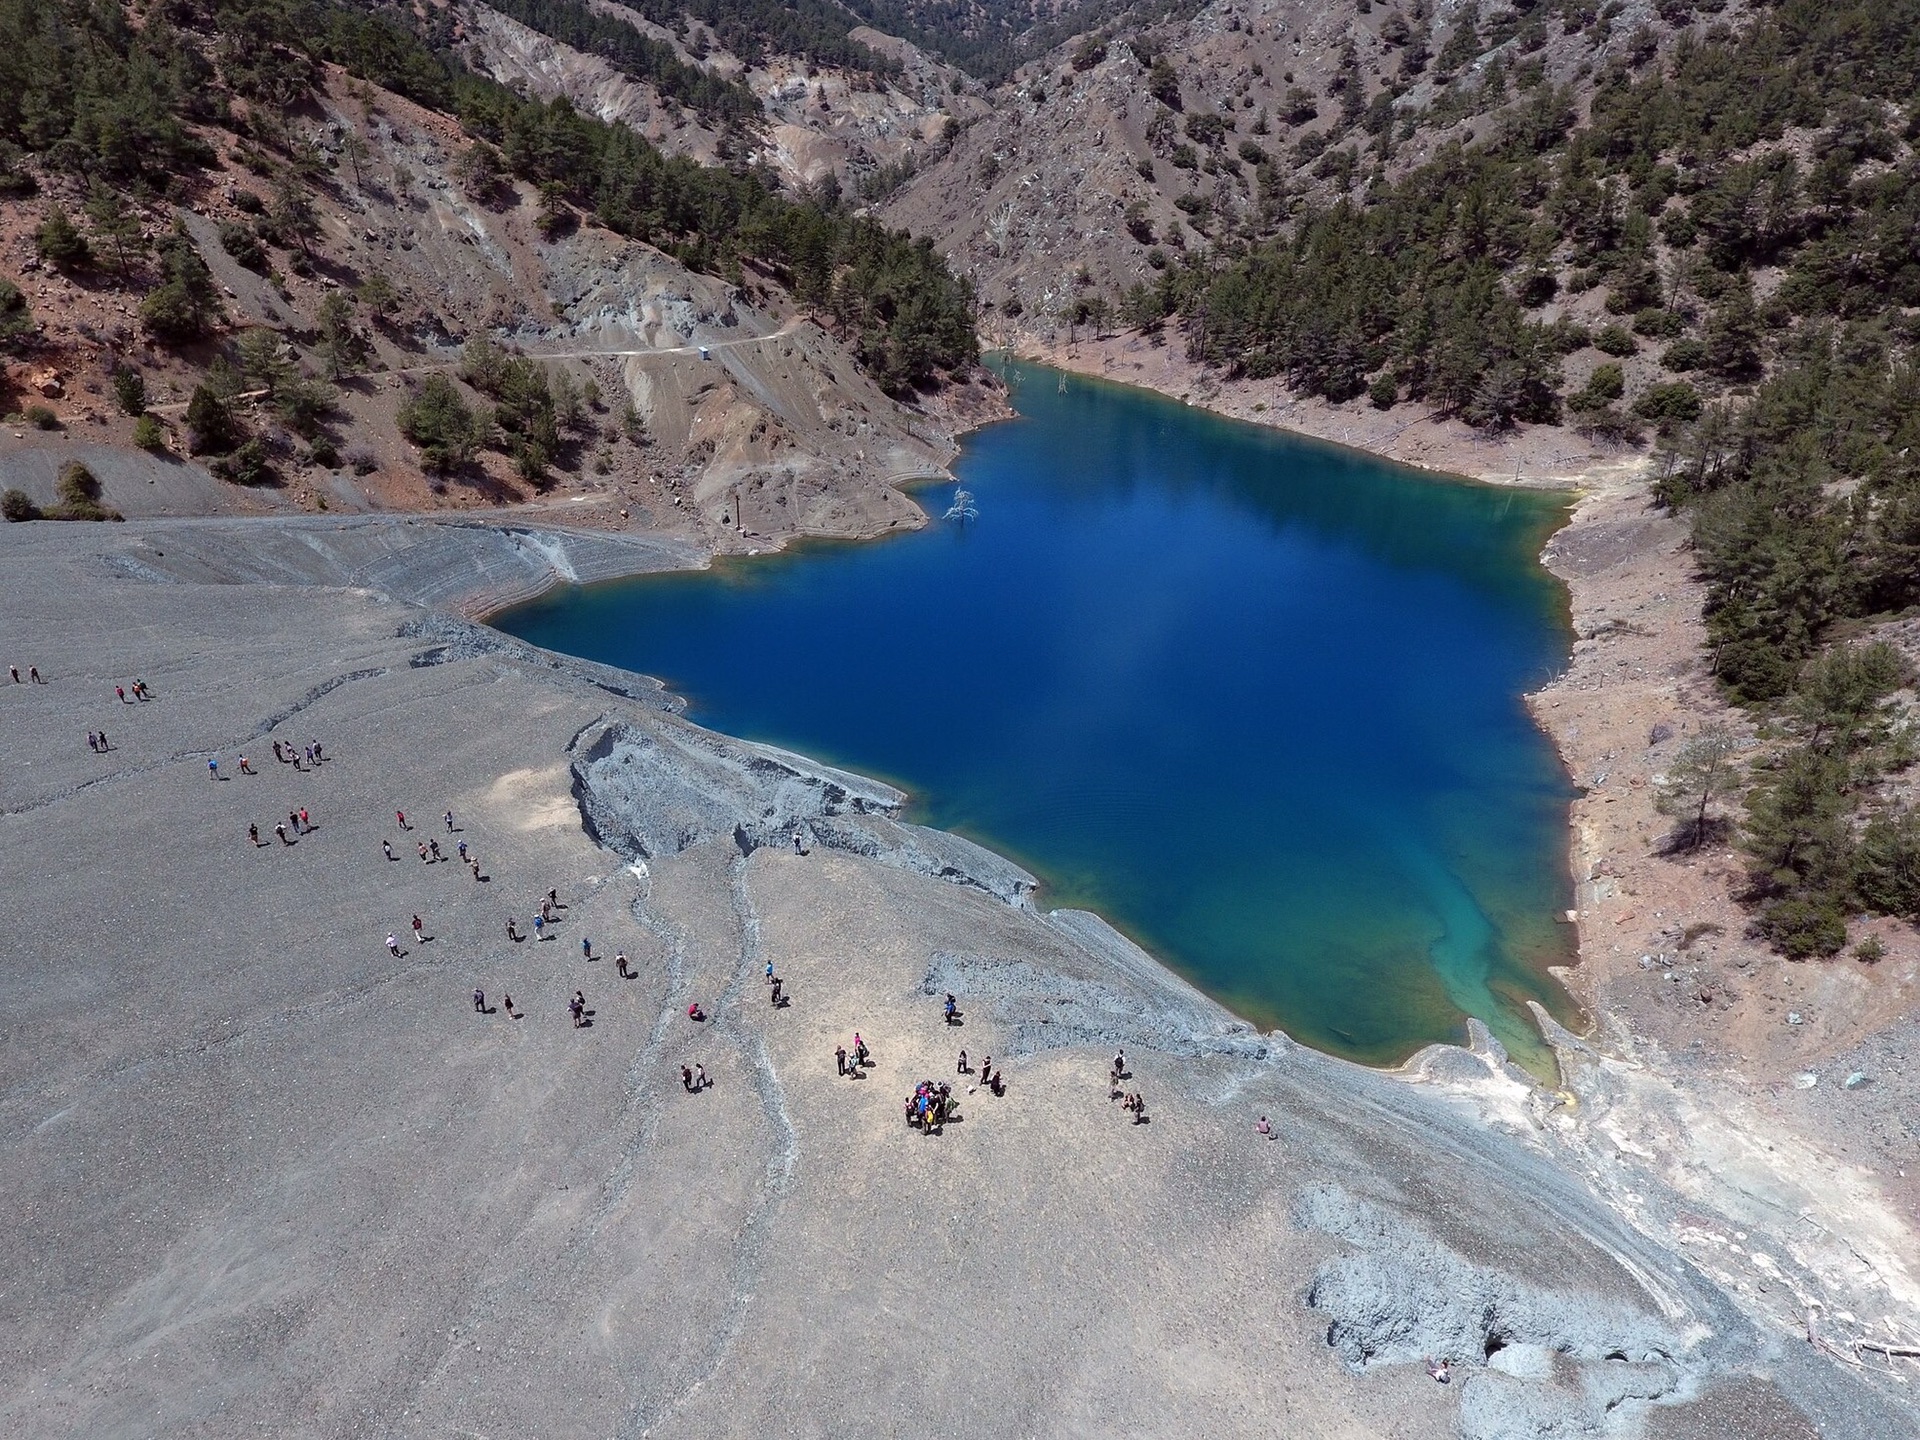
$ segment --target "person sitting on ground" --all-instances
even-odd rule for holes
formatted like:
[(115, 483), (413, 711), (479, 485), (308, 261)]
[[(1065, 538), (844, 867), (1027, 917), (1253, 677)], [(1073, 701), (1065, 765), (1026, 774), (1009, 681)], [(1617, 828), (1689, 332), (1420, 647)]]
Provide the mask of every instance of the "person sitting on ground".
[(1267, 1116), (1262, 1113), (1256, 1123), (1255, 1128), (1257, 1133), (1266, 1138), (1273, 1138), (1273, 1129)]
[(1429, 1358), (1426, 1363), (1429, 1375), (1437, 1382), (1444, 1384), (1450, 1383), (1450, 1367), (1447, 1360), (1443, 1358), (1436, 1360)]
[(696, 1023), (703, 1022), (706, 1016), (704, 1011), (697, 1001), (689, 1004), (687, 1011), (688, 1017)]

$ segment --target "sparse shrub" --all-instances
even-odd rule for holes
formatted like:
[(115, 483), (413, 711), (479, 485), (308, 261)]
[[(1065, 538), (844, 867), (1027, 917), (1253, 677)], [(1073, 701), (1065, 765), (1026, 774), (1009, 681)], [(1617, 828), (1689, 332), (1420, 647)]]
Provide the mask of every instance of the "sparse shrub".
[(79, 518), (100, 518), (99, 498), (101, 493), (99, 481), (85, 465), (77, 461), (71, 461), (62, 467), (57, 484), (57, 494), (64, 511)]
[(68, 271), (84, 267), (92, 258), (89, 244), (62, 207), (55, 205), (50, 210), (35, 233), (36, 249), (41, 258), (58, 270)]
[(237, 445), (231, 453), (212, 463), (209, 468), (219, 477), (232, 483), (247, 487), (259, 487), (275, 483), (276, 479), (265, 442), (259, 436), (251, 436)]
[(1633, 407), (1634, 413), (1644, 419), (1664, 426), (1693, 421), (1699, 417), (1703, 407), (1701, 397), (1694, 387), (1684, 382), (1675, 382), (1650, 387), (1637, 398)]
[(136, 422), (133, 434), (133, 443), (139, 448), (150, 451), (160, 451), (165, 449), (166, 439), (164, 428), (156, 417), (150, 414), (142, 414)]
[(41, 518), (41, 510), (26, 493), (16, 488), (8, 488), (0, 497), (0, 516), (9, 522), (19, 523)]
[(1684, 323), (1679, 315), (1665, 308), (1649, 307), (1636, 312), (1633, 325), (1634, 333), (1651, 338), (1672, 338), (1682, 334)]
[(1097, 36), (1090, 36), (1078, 48), (1072, 58), (1072, 65), (1075, 70), (1083, 72), (1095, 68), (1106, 58), (1107, 44)]
[(50, 431), (59, 428), (59, 420), (57, 414), (50, 408), (44, 405), (34, 404), (25, 408), (24, 415), (26, 421), (36, 429)]
[(461, 397), (453, 382), (443, 375), (431, 375), (397, 413), (400, 431), (420, 449), (423, 467), (441, 474), (460, 467), (469, 462), (485, 430), (480, 419)]
[(237, 222), (227, 221), (218, 226), (218, 236), (222, 249), (241, 267), (265, 275), (269, 268), (269, 256), (252, 229)]
[(1596, 367), (1583, 390), (1568, 398), (1568, 407), (1577, 412), (1597, 411), (1624, 395), (1624, 376), (1622, 368), (1617, 362), (1606, 362)]
[(145, 382), (141, 372), (131, 366), (123, 365), (114, 370), (112, 385), (116, 401), (124, 414), (137, 417), (145, 412), (147, 404)]
[(1147, 79), (1147, 91), (1155, 99), (1175, 111), (1181, 110), (1183, 104), (1179, 79), (1177, 73), (1166, 56), (1160, 55), (1153, 60)]
[(0, 349), (15, 350), (33, 332), (34, 324), (30, 308), (23, 293), (13, 281), (0, 277)]
[(229, 406), (208, 384), (200, 383), (192, 392), (185, 416), (188, 433), (188, 450), (190, 455), (223, 454), (231, 450), (240, 440), (242, 431)]
[(1662, 367), (1670, 372), (1683, 373), (1703, 368), (1708, 363), (1709, 351), (1707, 344), (1700, 339), (1688, 337), (1676, 341), (1669, 346), (1661, 358)]
[(1623, 327), (1616, 324), (1608, 324), (1593, 336), (1594, 347), (1610, 355), (1623, 358), (1637, 354), (1638, 346), (1632, 335)]
[(148, 330), (165, 343), (178, 345), (204, 338), (220, 317), (220, 309), (212, 277), (183, 224), (177, 223), (173, 233), (161, 244), (161, 257), (166, 279), (146, 296), (139, 313)]

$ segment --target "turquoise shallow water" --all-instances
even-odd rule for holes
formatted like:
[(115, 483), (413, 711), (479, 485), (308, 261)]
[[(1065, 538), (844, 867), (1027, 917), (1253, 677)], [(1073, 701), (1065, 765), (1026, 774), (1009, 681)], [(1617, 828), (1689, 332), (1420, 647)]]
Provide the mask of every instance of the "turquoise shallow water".
[[(1010, 365), (1019, 419), (972, 436), (956, 469), (980, 517), (873, 544), (805, 545), (781, 556), (723, 561), (710, 571), (555, 592), (494, 622), (535, 643), (658, 676), (687, 698), (698, 721), (891, 780), (913, 795), (917, 819), (965, 833), (1022, 861), (1048, 885), (1047, 901), (1092, 907), (1240, 1014), (1352, 1059), (1390, 1064), (1426, 1041), (1461, 1038), (1467, 1014), (1482, 1017), (1521, 1059), (1547, 1066), (1525, 999), (1570, 1019), (1569, 1003), (1543, 967), (1571, 959), (1565, 855), (1568, 781), (1519, 699), (1564, 664), (1569, 643), (1562, 592), (1535, 559), (1566, 510), (1562, 499), (1419, 476), (1365, 456), (1216, 417), (1142, 391)], [(921, 496), (936, 515), (952, 496), (943, 486)]]

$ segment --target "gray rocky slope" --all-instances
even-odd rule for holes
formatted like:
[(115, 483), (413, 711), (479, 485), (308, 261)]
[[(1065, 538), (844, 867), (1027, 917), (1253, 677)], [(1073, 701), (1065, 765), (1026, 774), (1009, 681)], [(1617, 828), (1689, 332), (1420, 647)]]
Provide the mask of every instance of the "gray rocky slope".
[[(686, 562), (661, 547), (453, 525), (132, 523), (119, 527), (25, 525), (0, 530), (0, 649), (49, 683), (0, 687), (0, 931), (9, 937), (0, 980), (0, 1430), (19, 1435), (883, 1435), (1900, 1436), (1915, 1426), (1899, 1388), (1753, 1320), (1688, 1261), (1641, 1233), (1555, 1156), (1494, 1049), (1433, 1051), (1400, 1075), (1373, 1073), (1253, 1032), (1088, 916), (1045, 912), (1027, 875), (968, 843), (904, 823), (888, 787), (695, 728), (644, 679), (560, 659), (450, 615), (455, 595), (521, 593), (538, 583), (537, 554), (582, 576)], [(922, 1076), (959, 1081), (961, 1119), (934, 1137), (904, 1127), (900, 1102)], [(1122, 1045), (1149, 1121), (1128, 1125), (1104, 1078)], [(954, 1070), (959, 1046), (1002, 1067), (1009, 1092), (994, 1098)], [(508, 913), (524, 932), (549, 886), (561, 900), (552, 940), (507, 939)], [(321, 740), (331, 758), (311, 771), (274, 761), (270, 739)], [(875, 1052), (862, 1080), (836, 1076), (832, 1051), (859, 1029)], [(470, 846), (480, 873), (415, 857), (426, 839)], [(283, 845), (271, 825), (305, 806), (316, 827)], [(772, 1007), (761, 974), (772, 963), (792, 1002)], [(688, 1094), (680, 1066), (703, 1065), (715, 1084)], [(1421, 1362), (1442, 1355), (1456, 1368), (1443, 1388)], [(138, 675), (152, 700), (114, 699)], [(592, 1024), (567, 1022), (578, 989)], [(939, 1020), (949, 990), (965, 1023)]]

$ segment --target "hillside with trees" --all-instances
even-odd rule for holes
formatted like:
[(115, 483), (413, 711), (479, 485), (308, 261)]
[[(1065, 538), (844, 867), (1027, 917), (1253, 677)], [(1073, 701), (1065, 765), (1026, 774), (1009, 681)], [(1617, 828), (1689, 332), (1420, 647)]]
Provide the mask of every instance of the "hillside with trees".
[[(611, 493), (617, 482), (662, 488), (646, 508), (662, 520), (743, 526), (753, 493), (764, 488), (791, 522), (860, 529), (893, 504), (881, 491), (839, 510), (834, 487), (861, 492), (882, 473), (857, 438), (861, 416), (882, 435), (902, 434), (927, 395), (973, 364), (972, 295), (928, 246), (830, 196), (792, 194), (767, 170), (667, 154), (624, 125), (526, 96), (466, 69), (452, 47), (445, 16), (310, 0), (159, 0), (146, 10), (72, 0), (53, 5), (0, 0), (0, 184), (8, 195), (4, 243), (21, 279), (0, 293), (0, 338), (21, 417), (79, 442), (90, 425), (155, 453), (196, 457), (247, 506), (291, 486), (304, 505), (365, 504), (368, 484), (413, 497), (405, 472), (431, 483), (407, 504), (522, 498), (562, 482)], [(740, 349), (741, 379), (724, 369), (681, 396), (671, 366), (632, 395), (614, 356), (709, 353), (687, 342), (697, 334)], [(519, 353), (529, 338), (568, 357), (558, 364)], [(504, 346), (498, 364), (474, 364), (474, 346)], [(112, 393), (113, 419), (86, 397)]]

